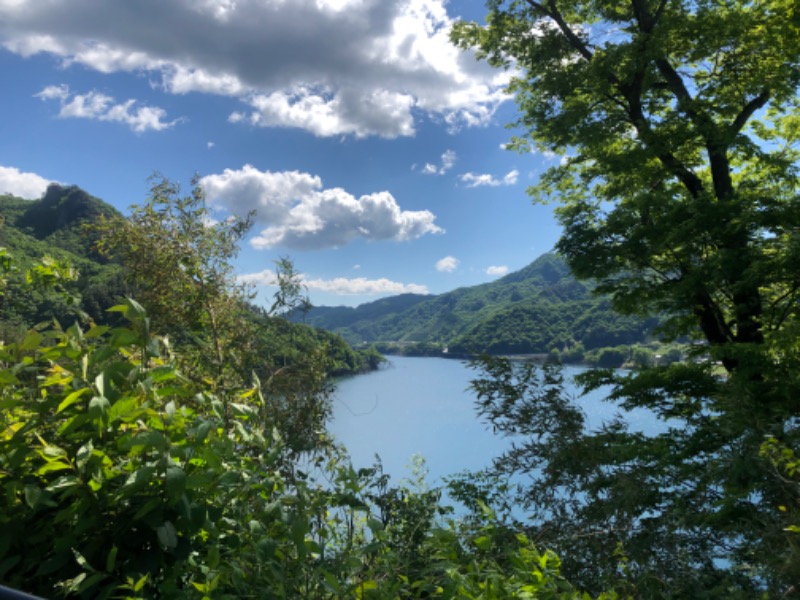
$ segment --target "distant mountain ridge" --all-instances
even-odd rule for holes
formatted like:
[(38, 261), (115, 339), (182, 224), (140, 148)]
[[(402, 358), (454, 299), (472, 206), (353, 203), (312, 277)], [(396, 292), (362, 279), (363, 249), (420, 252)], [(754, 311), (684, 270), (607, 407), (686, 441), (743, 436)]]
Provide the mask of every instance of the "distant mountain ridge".
[(454, 353), (533, 354), (579, 347), (590, 349), (643, 342), (651, 335), (656, 320), (621, 316), (613, 311), (607, 299), (594, 296), (591, 283), (576, 281), (564, 259), (548, 252), (524, 268), (489, 283), (461, 288), (439, 295), (404, 295), (385, 298), (355, 307), (313, 307), (305, 317), (306, 323), (340, 334), (352, 344), (377, 343), (415, 343), (445, 348)]

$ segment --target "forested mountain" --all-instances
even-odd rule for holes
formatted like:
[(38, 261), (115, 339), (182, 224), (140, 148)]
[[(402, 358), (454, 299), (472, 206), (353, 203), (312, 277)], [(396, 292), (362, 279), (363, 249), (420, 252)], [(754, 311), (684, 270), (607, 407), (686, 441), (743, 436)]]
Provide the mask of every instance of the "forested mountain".
[(117, 210), (75, 186), (65, 187), (52, 183), (40, 200), (31, 201), (8, 195), (0, 195), (0, 245), (13, 257), (16, 270), (9, 279), (6, 292), (0, 300), (0, 321), (5, 329), (28, 327), (45, 320), (55, 319), (68, 323), (76, 308), (73, 302), (51, 290), (35, 289), (22, 285), (23, 272), (46, 255), (77, 270), (78, 279), (69, 286), (75, 297), (80, 296), (82, 309), (95, 319), (103, 317), (104, 310), (114, 303), (114, 297), (125, 293), (119, 267), (110, 263), (93, 250), (96, 236), (82, 226), (96, 221), (100, 216), (120, 216)]
[(557, 254), (544, 254), (526, 267), (496, 281), (432, 296), (407, 294), (383, 299), (356, 307), (315, 307), (304, 317), (307, 323), (339, 333), (352, 344), (385, 342), (434, 344), (455, 353), (546, 353), (553, 349), (563, 350), (580, 345), (587, 349), (643, 342), (651, 334), (657, 320), (622, 316), (612, 311), (607, 299), (593, 295), (591, 285), (575, 279), (564, 261)]
[[(97, 251), (98, 229), (91, 227), (104, 219), (119, 219), (123, 216), (113, 207), (76, 186), (51, 184), (40, 200), (28, 200), (8, 195), (0, 195), (0, 245), (13, 259), (14, 271), (9, 274), (4, 293), (0, 297), (0, 339), (7, 341), (21, 335), (36, 324), (55, 320), (65, 326), (72, 324), (81, 311), (97, 323), (114, 324), (119, 318), (106, 310), (124, 297), (137, 294), (127, 281), (121, 265)], [(376, 357), (357, 354), (337, 335), (302, 324), (290, 323), (283, 319), (271, 318), (255, 307), (249, 307), (250, 318), (260, 329), (259, 337), (269, 341), (270, 359), (285, 364), (292, 362), (291, 356), (307, 353), (321, 344), (327, 345), (334, 364), (333, 373), (348, 373), (362, 370)], [(25, 280), (31, 266), (41, 263), (44, 256), (54, 260), (51, 265), (40, 265), (39, 275), (56, 281), (58, 290), (51, 285), (30, 285)]]

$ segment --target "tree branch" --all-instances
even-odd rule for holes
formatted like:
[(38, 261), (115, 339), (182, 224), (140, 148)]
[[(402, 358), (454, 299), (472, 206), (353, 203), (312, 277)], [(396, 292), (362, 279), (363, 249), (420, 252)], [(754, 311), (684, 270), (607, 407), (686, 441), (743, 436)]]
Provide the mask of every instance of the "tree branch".
[(566, 22), (556, 6), (555, 0), (548, 0), (547, 7), (534, 0), (526, 0), (529, 5), (535, 10), (539, 11), (554, 21), (567, 39), (571, 46), (577, 51), (588, 61), (592, 60), (593, 54), (580, 38), (569, 26)]
[(755, 112), (763, 107), (769, 100), (771, 96), (771, 91), (767, 88), (745, 105), (741, 111), (734, 120), (730, 127), (730, 133), (734, 135), (738, 134), (746, 124), (749, 119)]

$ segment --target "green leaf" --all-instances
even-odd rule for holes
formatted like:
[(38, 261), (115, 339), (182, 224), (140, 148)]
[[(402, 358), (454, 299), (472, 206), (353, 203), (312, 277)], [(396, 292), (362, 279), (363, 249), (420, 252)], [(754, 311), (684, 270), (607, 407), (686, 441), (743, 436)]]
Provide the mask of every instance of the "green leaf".
[(107, 413), (109, 421), (114, 422), (118, 420), (129, 422), (137, 418), (142, 413), (139, 409), (139, 399), (135, 397), (121, 397), (112, 404)]
[(108, 555), (106, 562), (106, 567), (105, 569), (108, 574), (114, 571), (116, 564), (116, 560), (118, 552), (118, 546), (114, 545)]
[(39, 347), (44, 337), (42, 334), (34, 331), (30, 331), (23, 339), (19, 346), (20, 350), (25, 351), (29, 351)]
[(107, 398), (100, 396), (94, 396), (89, 403), (89, 416), (93, 419), (101, 419), (105, 421), (107, 416), (107, 412), (110, 407), (110, 403)]
[(72, 469), (72, 465), (66, 462), (55, 461), (49, 462), (37, 469), (36, 474), (39, 475), (44, 475), (48, 473)]
[(64, 475), (54, 480), (46, 489), (51, 492), (59, 492), (74, 488), (81, 484), (81, 480), (75, 475)]
[(157, 527), (157, 533), (159, 541), (165, 549), (171, 550), (177, 547), (178, 540), (176, 530), (174, 526), (171, 522), (167, 521), (161, 526)]
[(138, 520), (143, 519), (156, 509), (162, 506), (163, 502), (161, 498), (156, 497), (151, 499), (147, 502), (136, 512), (134, 516), (134, 520)]
[(109, 332), (110, 327), (104, 325), (100, 326), (96, 325), (92, 325), (89, 330), (85, 332), (85, 338), (88, 339), (101, 338), (108, 330)]
[(148, 372), (148, 376), (153, 382), (158, 383), (174, 380), (177, 376), (174, 367), (170, 366), (159, 366), (153, 368)]
[(76, 562), (85, 570), (94, 574), (95, 570), (89, 563), (81, 553), (77, 550), (73, 548), (73, 552)]
[(66, 396), (66, 397), (58, 406), (56, 410), (57, 415), (70, 406), (76, 403), (85, 393), (91, 392), (91, 388), (82, 388), (78, 390), (73, 392)]
[(123, 490), (129, 495), (153, 482), (156, 471), (156, 467), (149, 465), (138, 468), (137, 470), (130, 474), (123, 487)]
[(151, 448), (162, 451), (166, 448), (166, 440), (162, 432), (154, 430), (150, 430), (137, 433), (131, 438), (120, 442), (120, 450), (137, 451)]
[(33, 484), (29, 484), (24, 486), (24, 492), (25, 500), (27, 504), (31, 509), (35, 509), (37, 507), (42, 496), (42, 490), (37, 486)]
[(19, 381), (15, 374), (9, 369), (0, 369), (0, 385), (14, 385), (19, 383)]
[(492, 540), (487, 536), (481, 536), (473, 539), (473, 544), (479, 549), (485, 551), (490, 550), (492, 546)]
[(175, 502), (183, 493), (185, 491), (187, 480), (186, 474), (183, 469), (177, 466), (168, 466), (166, 472), (166, 484), (167, 492), (170, 502)]
[(135, 582), (133, 586), (133, 590), (134, 592), (138, 592), (142, 590), (147, 582), (149, 576), (148, 575), (144, 575)]

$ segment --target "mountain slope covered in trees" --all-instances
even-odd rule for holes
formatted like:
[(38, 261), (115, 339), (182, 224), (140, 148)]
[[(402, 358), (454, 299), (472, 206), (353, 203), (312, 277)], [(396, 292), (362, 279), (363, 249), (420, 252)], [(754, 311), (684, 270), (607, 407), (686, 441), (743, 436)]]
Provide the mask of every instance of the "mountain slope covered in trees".
[[(56, 320), (65, 327), (75, 321), (80, 310), (98, 323), (115, 323), (118, 317), (106, 311), (124, 297), (137, 294), (127, 281), (121, 265), (98, 251), (99, 232), (94, 226), (103, 219), (122, 219), (122, 215), (113, 207), (76, 186), (51, 184), (40, 200), (28, 200), (9, 195), (0, 195), (0, 245), (13, 259), (15, 270), (9, 275), (5, 291), (0, 298), (0, 339), (12, 339), (36, 324)], [(355, 352), (337, 335), (302, 324), (295, 324), (269, 317), (256, 307), (249, 307), (250, 319), (261, 327), (261, 337), (267, 339), (278, 360), (285, 364), (291, 362), (291, 356), (307, 353), (320, 344), (326, 344), (334, 362), (333, 373), (352, 373), (367, 368), (377, 359), (375, 354), (366, 355)], [(25, 272), (44, 257), (49, 257), (61, 266), (41, 275), (58, 280), (59, 291), (48, 285), (26, 285)], [(74, 275), (58, 271), (64, 264), (75, 270)]]
[(613, 312), (607, 299), (593, 295), (590, 283), (576, 281), (563, 259), (555, 254), (545, 254), (526, 267), (496, 281), (432, 296), (407, 294), (383, 299), (356, 307), (315, 307), (304, 317), (307, 323), (336, 332), (353, 344), (382, 342), (415, 343), (443, 348), (455, 353), (542, 353), (579, 347), (590, 349), (645, 341), (652, 332), (657, 320), (622, 316)]

